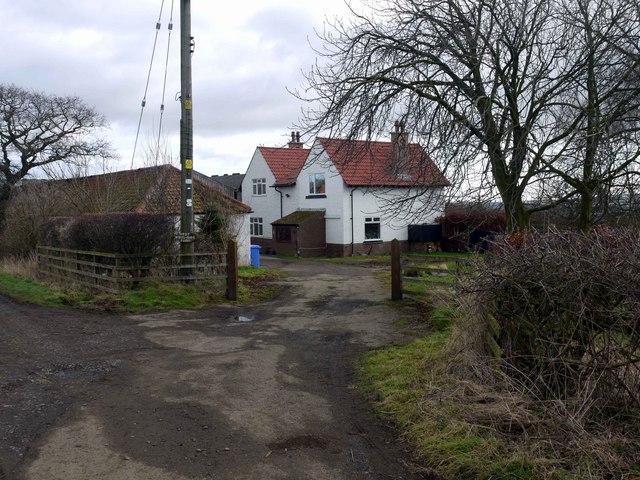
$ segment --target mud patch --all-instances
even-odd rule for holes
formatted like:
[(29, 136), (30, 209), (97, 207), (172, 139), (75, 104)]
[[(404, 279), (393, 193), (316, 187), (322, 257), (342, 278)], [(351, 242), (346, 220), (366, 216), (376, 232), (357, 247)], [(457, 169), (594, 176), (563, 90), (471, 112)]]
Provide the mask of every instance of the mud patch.
[(267, 445), (270, 450), (271, 451), (278, 454), (284, 454), (291, 450), (310, 449), (314, 449), (327, 450), (332, 453), (340, 453), (341, 449), (336, 447), (336, 439), (329, 439), (313, 435), (302, 435), (291, 437), (271, 443)]

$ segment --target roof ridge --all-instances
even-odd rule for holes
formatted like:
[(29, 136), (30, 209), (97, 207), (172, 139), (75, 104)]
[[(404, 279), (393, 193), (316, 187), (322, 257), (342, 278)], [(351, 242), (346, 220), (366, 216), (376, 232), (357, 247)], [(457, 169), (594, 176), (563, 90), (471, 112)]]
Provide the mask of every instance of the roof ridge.
[[(393, 142), (390, 140), (373, 140), (353, 139), (349, 139), (326, 137), (317, 137), (316, 139), (321, 141), (326, 140), (331, 142), (352, 143), (378, 144), (390, 145)], [(422, 147), (420, 143), (416, 142), (409, 142), (408, 145), (416, 145)]]
[(409, 143), (406, 158), (400, 162), (394, 161), (394, 143), (390, 141), (366, 140), (352, 140), (323, 137), (316, 137), (322, 148), (340, 174), (346, 185), (353, 186), (382, 187), (398, 187), (407, 188), (417, 186), (437, 187), (450, 185), (435, 163), (430, 157), (423, 146), (417, 143)]

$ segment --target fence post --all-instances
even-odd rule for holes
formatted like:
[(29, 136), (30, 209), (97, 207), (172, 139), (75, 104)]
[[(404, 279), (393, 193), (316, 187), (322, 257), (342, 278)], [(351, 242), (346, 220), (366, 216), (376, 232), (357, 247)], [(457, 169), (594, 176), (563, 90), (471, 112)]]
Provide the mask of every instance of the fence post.
[(399, 240), (395, 239), (391, 243), (391, 273), (392, 293), (391, 297), (393, 301), (402, 300), (403, 296), (402, 287), (402, 270)]
[(227, 300), (237, 300), (238, 290), (238, 270), (237, 247), (237, 242), (235, 239), (231, 239), (228, 243), (227, 254)]

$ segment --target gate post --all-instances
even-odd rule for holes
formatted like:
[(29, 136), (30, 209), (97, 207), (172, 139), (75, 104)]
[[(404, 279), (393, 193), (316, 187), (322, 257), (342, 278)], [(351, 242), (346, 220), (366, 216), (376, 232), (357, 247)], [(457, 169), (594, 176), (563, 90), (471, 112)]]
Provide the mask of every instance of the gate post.
[(226, 296), (228, 300), (237, 300), (238, 290), (238, 270), (237, 247), (237, 242), (235, 239), (231, 239), (228, 243), (227, 254), (227, 289)]
[(391, 277), (392, 291), (391, 298), (393, 301), (402, 300), (403, 296), (402, 287), (402, 270), (399, 240), (395, 239), (391, 243)]

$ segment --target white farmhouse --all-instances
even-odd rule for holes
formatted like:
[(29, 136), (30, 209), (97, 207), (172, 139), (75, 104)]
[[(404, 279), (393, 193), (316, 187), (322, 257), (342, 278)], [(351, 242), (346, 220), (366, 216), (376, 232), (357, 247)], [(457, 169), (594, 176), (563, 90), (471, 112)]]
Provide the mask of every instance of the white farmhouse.
[(448, 182), (420, 145), (408, 142), (408, 135), (398, 123), (390, 142), (382, 142), (317, 138), (310, 149), (304, 149), (297, 132), (293, 132), (288, 148), (272, 148), (258, 147), (249, 166), (243, 183), (244, 201), (252, 207), (251, 222), (251, 243), (262, 245), (264, 251), (303, 256), (325, 255), (336, 256), (389, 252), (391, 240), (398, 239), (406, 248), (409, 224), (431, 224), (444, 210), (440, 194)]

